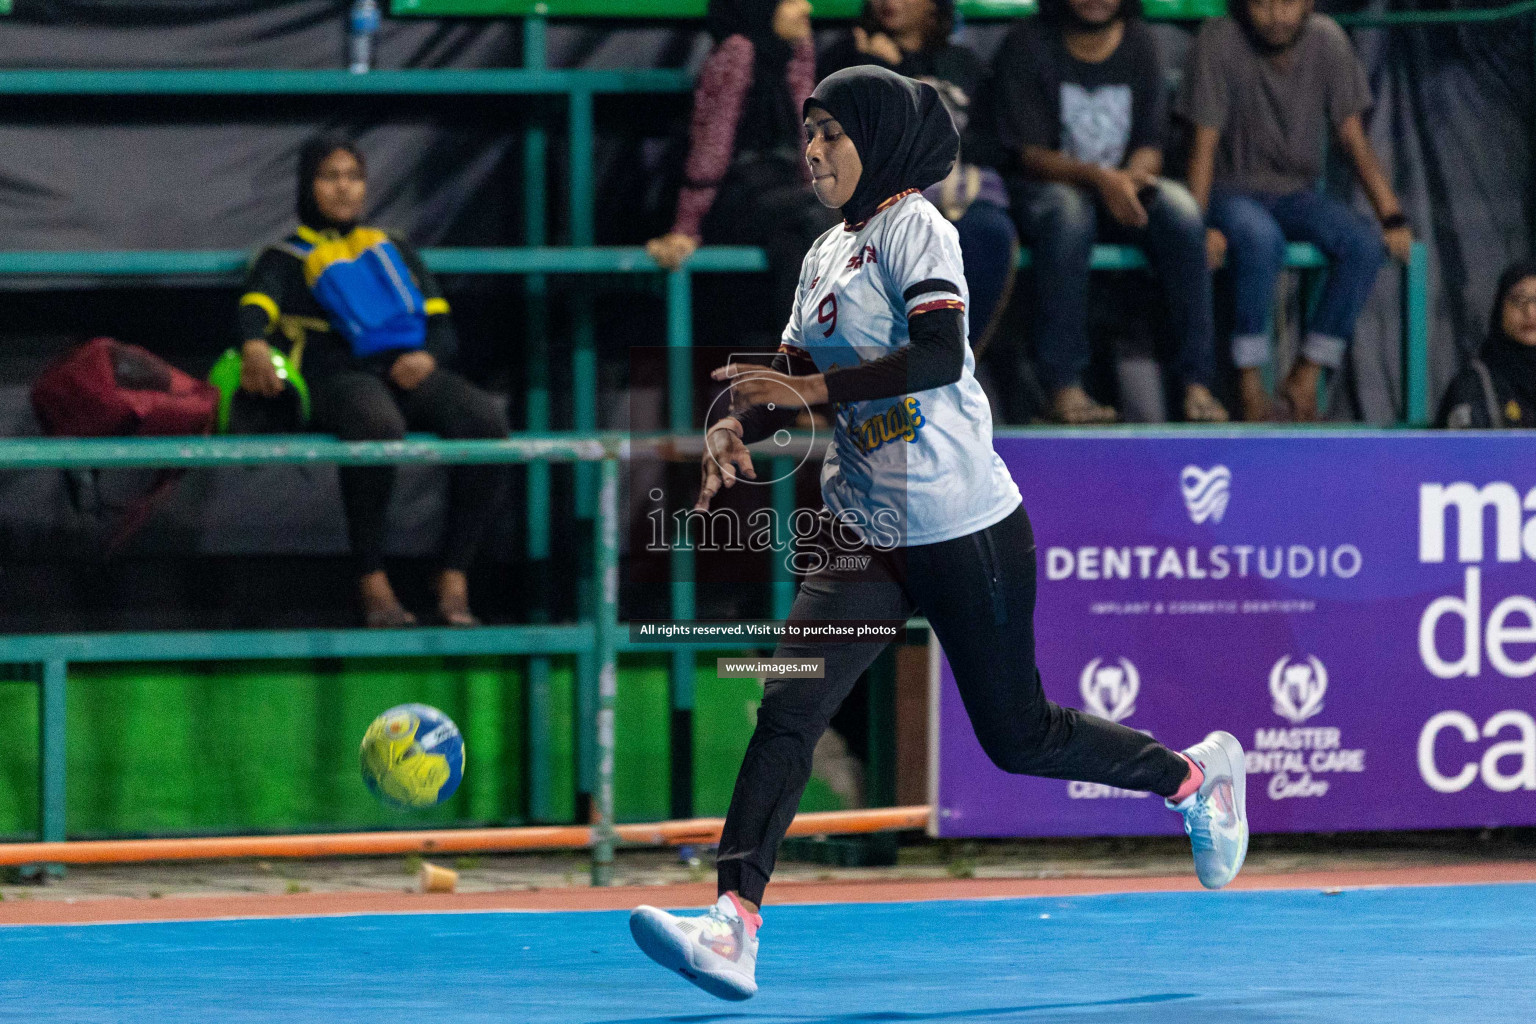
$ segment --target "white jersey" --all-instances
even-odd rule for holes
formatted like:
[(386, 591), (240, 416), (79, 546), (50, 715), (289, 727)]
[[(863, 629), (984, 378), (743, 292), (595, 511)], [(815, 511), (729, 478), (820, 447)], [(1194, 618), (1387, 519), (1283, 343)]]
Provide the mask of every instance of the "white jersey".
[[(824, 460), (821, 485), (825, 505), (856, 528), (873, 525), (877, 544), (925, 545), (963, 536), (996, 524), (1021, 504), (1020, 492), (993, 446), (990, 406), (974, 375), (974, 357), (967, 342), (961, 379), (951, 384), (919, 393), (837, 405), (835, 429)], [(921, 194), (912, 191), (889, 201), (855, 232), (840, 224), (822, 235), (805, 256), (793, 312), (782, 338), (785, 349), (809, 356), (822, 372), (879, 358), (909, 343), (908, 316), (945, 307), (966, 310), (968, 296), (957, 232)]]

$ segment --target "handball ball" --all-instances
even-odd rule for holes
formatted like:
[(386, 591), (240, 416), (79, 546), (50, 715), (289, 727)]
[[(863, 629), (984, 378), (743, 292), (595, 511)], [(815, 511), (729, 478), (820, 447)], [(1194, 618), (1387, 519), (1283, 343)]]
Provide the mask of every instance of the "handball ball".
[(360, 762), (364, 780), (370, 790), (384, 802), (400, 808), (422, 808), (436, 806), (452, 796), (463, 778), (464, 746), (458, 726), (441, 711), (423, 704), (405, 704), (386, 710), (371, 723), (361, 743)]

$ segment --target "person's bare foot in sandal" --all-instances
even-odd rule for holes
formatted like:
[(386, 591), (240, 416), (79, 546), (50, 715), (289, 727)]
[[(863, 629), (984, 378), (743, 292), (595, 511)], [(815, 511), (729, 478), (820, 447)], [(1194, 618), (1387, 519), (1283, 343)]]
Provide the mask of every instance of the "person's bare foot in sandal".
[(439, 616), (445, 625), (460, 627), (468, 627), (480, 625), (480, 621), (469, 609), (467, 576), (462, 570), (444, 570), (439, 575), (437, 581), (438, 605)]
[(1318, 386), (1321, 374), (1321, 366), (1306, 359), (1302, 358), (1297, 360), (1288, 376), (1281, 386), (1281, 392), (1289, 404), (1294, 422), (1316, 422), (1320, 419), (1317, 398)]
[(1081, 386), (1073, 385), (1058, 390), (1053, 400), (1051, 415), (1056, 422), (1069, 425), (1089, 425), (1115, 423), (1119, 416), (1113, 408), (1101, 404), (1092, 399)]
[(1184, 401), (1184, 417), (1186, 422), (1205, 423), (1224, 423), (1229, 421), (1229, 415), (1226, 409), (1204, 385), (1193, 383), (1186, 386)]
[(1250, 367), (1241, 369), (1239, 380), (1239, 392), (1242, 408), (1243, 420), (1247, 422), (1273, 422), (1276, 418), (1276, 410), (1274, 401), (1265, 389), (1260, 368)]
[(399, 602), (386, 575), (381, 569), (362, 576), (359, 585), (365, 623), (368, 628), (401, 628), (417, 625), (416, 617)]

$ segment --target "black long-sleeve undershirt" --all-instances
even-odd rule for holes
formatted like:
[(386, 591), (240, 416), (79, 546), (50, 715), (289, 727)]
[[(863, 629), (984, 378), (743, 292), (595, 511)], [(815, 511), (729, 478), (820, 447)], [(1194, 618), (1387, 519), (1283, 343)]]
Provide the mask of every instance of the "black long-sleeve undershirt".
[(872, 400), (922, 392), (951, 384), (959, 380), (963, 372), (965, 344), (963, 311), (955, 309), (939, 309), (919, 314), (909, 319), (910, 342), (881, 357), (850, 368), (833, 370), (825, 375), (829, 401), (835, 404)]
[[(953, 309), (941, 309), (918, 314), (909, 320), (910, 343), (888, 354), (855, 367), (830, 371), (825, 376), (828, 398), (833, 404), (866, 401), (917, 393), (952, 384), (962, 377), (964, 363), (965, 343), (963, 311)], [(750, 444), (794, 423), (800, 409), (756, 406), (733, 416), (742, 426), (742, 442)], [(769, 368), (790, 376), (805, 376), (818, 372), (810, 357), (780, 351)]]
[[(764, 405), (757, 405), (731, 415), (742, 425), (742, 443), (751, 444), (794, 424), (801, 410), (798, 406), (781, 406), (771, 409)], [(813, 360), (807, 356), (780, 350), (770, 363), (769, 369), (788, 376), (810, 376), (818, 372)]]

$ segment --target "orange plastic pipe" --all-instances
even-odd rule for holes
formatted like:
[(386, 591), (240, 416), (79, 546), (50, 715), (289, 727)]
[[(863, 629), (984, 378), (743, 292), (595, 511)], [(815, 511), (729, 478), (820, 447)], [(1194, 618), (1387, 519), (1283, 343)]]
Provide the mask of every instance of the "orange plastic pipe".
[[(925, 805), (916, 806), (798, 814), (791, 822), (788, 832), (790, 836), (867, 833), (895, 830), (925, 828), (929, 818), (930, 808)], [(678, 845), (684, 843), (712, 843), (718, 841), (724, 822), (722, 818), (702, 818), (616, 826), (616, 832), (622, 840), (633, 843), (653, 845)]]
[[(586, 825), (422, 831), (172, 839), (85, 841), (0, 844), (0, 866), (40, 863), (80, 864), (254, 858), (306, 858), (423, 853), (484, 853), (583, 848), (592, 844), (592, 829)], [(790, 824), (789, 835), (850, 834), (925, 827), (929, 817), (928, 806), (800, 814)], [(620, 841), (645, 845), (669, 845), (717, 842), (724, 819), (707, 818), (616, 826)]]

